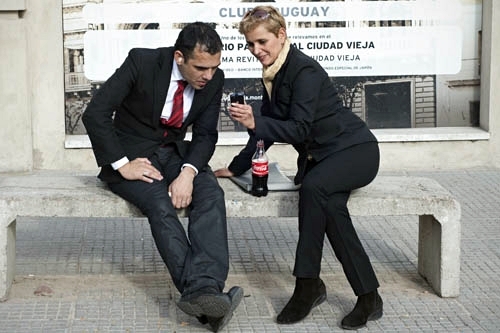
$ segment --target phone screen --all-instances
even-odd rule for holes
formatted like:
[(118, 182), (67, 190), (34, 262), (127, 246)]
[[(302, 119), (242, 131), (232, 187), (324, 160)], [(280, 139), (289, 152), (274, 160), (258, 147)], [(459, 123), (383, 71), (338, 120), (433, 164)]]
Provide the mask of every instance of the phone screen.
[(245, 96), (243, 92), (235, 92), (237, 93), (233, 93), (230, 95), (230, 99), (231, 103), (234, 103), (245, 104)]

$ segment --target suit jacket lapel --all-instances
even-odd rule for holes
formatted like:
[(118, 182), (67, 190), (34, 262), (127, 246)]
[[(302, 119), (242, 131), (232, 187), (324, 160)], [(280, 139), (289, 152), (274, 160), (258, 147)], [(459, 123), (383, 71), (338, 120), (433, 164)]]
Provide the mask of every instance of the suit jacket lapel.
[(152, 118), (152, 124), (159, 124), (160, 117), (165, 103), (171, 76), (172, 69), (173, 53), (173, 48), (168, 48), (163, 51), (164, 54), (157, 66), (154, 75), (154, 101)]
[(206, 89), (201, 89), (203, 90), (195, 90), (195, 94), (194, 95), (192, 104), (188, 115), (184, 122), (184, 124), (190, 124), (192, 119), (200, 112), (201, 102), (205, 99), (204, 95), (206, 94)]

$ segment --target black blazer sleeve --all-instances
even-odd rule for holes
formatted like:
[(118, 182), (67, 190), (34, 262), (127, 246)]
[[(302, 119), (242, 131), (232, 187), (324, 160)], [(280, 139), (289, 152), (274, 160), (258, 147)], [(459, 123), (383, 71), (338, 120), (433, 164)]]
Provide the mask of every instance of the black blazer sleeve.
[(113, 116), (115, 111), (119, 110), (121, 104), (136, 83), (141, 61), (136, 51), (132, 50), (123, 63), (115, 72), (97, 91), (82, 116), (82, 120), (87, 130), (98, 166), (108, 165), (126, 156), (126, 151), (119, 139), (113, 125)]

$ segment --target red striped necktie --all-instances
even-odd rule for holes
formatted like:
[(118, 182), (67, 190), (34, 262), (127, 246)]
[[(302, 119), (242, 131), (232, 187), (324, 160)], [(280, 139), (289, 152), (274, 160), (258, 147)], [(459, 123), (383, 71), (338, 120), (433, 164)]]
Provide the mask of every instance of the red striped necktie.
[(162, 124), (172, 127), (176, 128), (180, 128), (182, 126), (183, 118), (183, 94), (184, 90), (188, 83), (189, 82), (182, 80), (177, 81), (178, 87), (174, 94), (173, 100), (172, 111), (168, 121), (161, 117)]

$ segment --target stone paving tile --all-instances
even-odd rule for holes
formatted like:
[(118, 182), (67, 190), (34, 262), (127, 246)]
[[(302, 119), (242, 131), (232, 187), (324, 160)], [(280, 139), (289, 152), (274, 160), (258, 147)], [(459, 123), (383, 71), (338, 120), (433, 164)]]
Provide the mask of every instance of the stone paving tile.
[[(156, 250), (146, 219), (98, 219), (20, 218), (17, 225), (17, 273), (9, 300), (0, 304), (0, 332), (209, 332), (197, 320), (179, 311), (175, 305), (178, 295)], [(381, 283), (380, 291), (384, 299), (384, 317), (359, 331), (366, 332), (498, 332), (500, 315), (500, 204), (500, 169), (397, 173), (435, 178), (459, 200), (462, 206), (461, 293), (458, 298), (439, 298), (417, 273), (417, 216), (352, 218), (371, 260)], [(292, 276), (297, 230), (295, 218), (228, 219), (230, 258), (228, 287), (237, 284), (245, 288), (245, 297), (224, 332), (342, 332), (338, 325), (343, 316), (352, 309), (355, 299), (329, 244), (325, 242), (322, 276), (327, 286), (328, 300), (313, 310), (303, 322), (293, 325), (278, 325), (274, 322), (276, 315), (286, 303), (293, 290), (294, 280)], [(34, 296), (34, 290), (41, 285), (49, 286), (54, 292), (46, 296)]]

